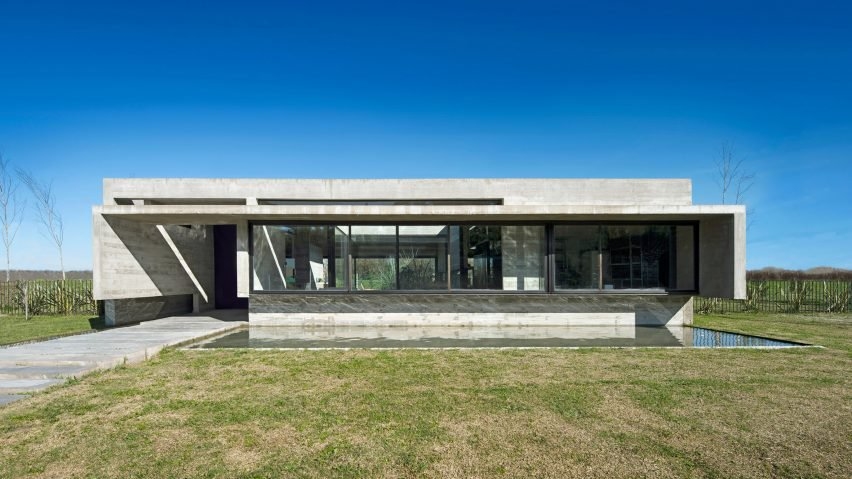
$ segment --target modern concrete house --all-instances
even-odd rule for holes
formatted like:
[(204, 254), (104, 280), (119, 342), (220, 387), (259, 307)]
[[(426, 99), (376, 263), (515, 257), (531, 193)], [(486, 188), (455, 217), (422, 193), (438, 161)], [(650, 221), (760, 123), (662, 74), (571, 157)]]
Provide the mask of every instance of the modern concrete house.
[(310, 325), (553, 325), (690, 324), (692, 295), (745, 298), (745, 210), (741, 205), (693, 205), (690, 180), (570, 179), (104, 179), (102, 205), (93, 207), (95, 299), (104, 300), (108, 324), (122, 324), (193, 310), (246, 308), (251, 324)]

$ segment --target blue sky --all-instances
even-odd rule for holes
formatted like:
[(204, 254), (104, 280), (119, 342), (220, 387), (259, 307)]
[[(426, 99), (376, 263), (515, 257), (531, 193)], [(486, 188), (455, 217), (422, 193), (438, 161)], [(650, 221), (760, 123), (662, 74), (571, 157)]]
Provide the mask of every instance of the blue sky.
[[(54, 185), (66, 226), (66, 266), (70, 269), (91, 269), (91, 205), (100, 203), (102, 177), (691, 177), (696, 203), (718, 203), (713, 164), (721, 144), (728, 141), (759, 179), (747, 198), (755, 213), (748, 234), (748, 267), (804, 268), (821, 265), (852, 268), (852, 10), (847, 2), (496, 2), (240, 2), (218, 5), (214, 2), (27, 2), (0, 0), (0, 154)], [(55, 269), (58, 263), (31, 210), (13, 247), (13, 268)]]

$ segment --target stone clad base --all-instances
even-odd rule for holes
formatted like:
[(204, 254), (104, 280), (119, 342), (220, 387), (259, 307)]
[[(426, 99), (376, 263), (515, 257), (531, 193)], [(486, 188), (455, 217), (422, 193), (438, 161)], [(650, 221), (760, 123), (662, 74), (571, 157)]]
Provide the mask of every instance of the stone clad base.
[(690, 296), (659, 294), (395, 294), (280, 294), (268, 293), (252, 295), (249, 301), (249, 322), (256, 325), (308, 326), (508, 326), (609, 326), (662, 325), (675, 326), (692, 324), (692, 302)]
[(178, 314), (193, 312), (193, 295), (178, 295), (154, 297), (104, 300), (104, 318), (106, 326), (115, 326), (131, 324), (154, 319), (162, 318)]

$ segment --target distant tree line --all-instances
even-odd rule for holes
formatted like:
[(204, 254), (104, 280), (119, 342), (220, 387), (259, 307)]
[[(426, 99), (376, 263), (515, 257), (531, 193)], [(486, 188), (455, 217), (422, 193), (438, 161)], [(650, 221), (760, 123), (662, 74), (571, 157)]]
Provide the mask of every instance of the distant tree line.
[(820, 280), (831, 280), (852, 281), (852, 270), (827, 267), (820, 267), (807, 270), (792, 270), (777, 268), (766, 268), (758, 270), (752, 270), (747, 272), (747, 280), (752, 281), (780, 280), (789, 281)]
[[(62, 272), (57, 270), (10, 270), (10, 281), (54, 280), (62, 280)], [(91, 270), (73, 270), (65, 272), (67, 280), (91, 280), (93, 275)]]

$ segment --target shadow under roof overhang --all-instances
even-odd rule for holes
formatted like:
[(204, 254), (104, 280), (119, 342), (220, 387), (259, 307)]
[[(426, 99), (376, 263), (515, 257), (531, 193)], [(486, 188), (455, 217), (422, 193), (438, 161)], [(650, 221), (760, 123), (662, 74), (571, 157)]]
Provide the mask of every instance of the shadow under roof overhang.
[(94, 214), (153, 224), (232, 224), (246, 220), (259, 221), (287, 221), (336, 223), (343, 222), (409, 223), (424, 222), (494, 221), (499, 222), (618, 221), (696, 221), (713, 216), (745, 215), (745, 207), (741, 205), (682, 205), (676, 206), (626, 205), (622, 206), (556, 205), (549, 206), (535, 205), (351, 205), (101, 205), (93, 207)]

